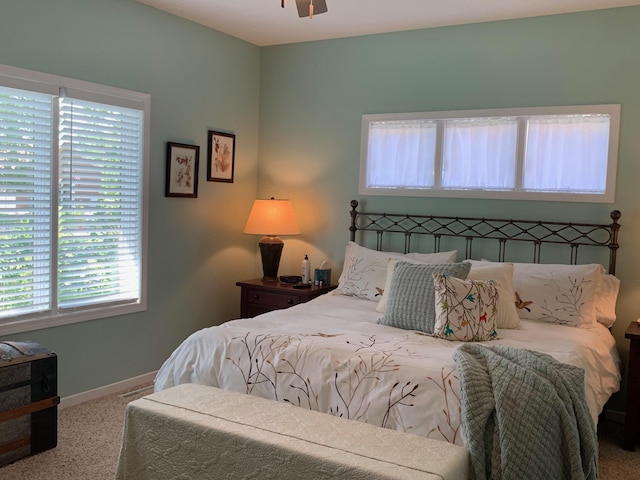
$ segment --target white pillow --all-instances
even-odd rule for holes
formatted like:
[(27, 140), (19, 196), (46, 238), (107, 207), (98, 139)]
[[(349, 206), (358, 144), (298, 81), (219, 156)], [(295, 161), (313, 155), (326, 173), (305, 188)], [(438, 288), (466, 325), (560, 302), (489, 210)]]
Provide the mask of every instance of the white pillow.
[(435, 293), (435, 322), (433, 336), (453, 341), (487, 341), (497, 338), (496, 321), (499, 310), (499, 293), (495, 280), (479, 280), (461, 279), (451, 276), (434, 273), (433, 277)]
[(393, 252), (381, 252), (363, 247), (353, 242), (349, 241), (346, 248), (343, 269), (338, 282), (336, 292), (345, 295), (354, 296), (376, 301), (382, 296), (387, 274), (387, 266), (389, 259), (419, 259), (423, 263), (453, 263), (457, 256), (457, 251), (443, 252), (428, 254), (418, 254), (414, 253), (406, 255)]
[(512, 281), (513, 277), (514, 267), (512, 263), (503, 263), (468, 260), (464, 261), (471, 263), (471, 269), (467, 279), (472, 280), (495, 280), (499, 295), (497, 307), (498, 312), (496, 320), (498, 328), (511, 329), (520, 329), (520, 320), (516, 306), (516, 299)]
[(590, 327), (596, 322), (595, 305), (600, 286), (600, 278), (604, 269), (600, 264), (575, 265), (514, 263), (513, 286), (516, 296), (516, 305), (520, 318), (571, 326)]
[(612, 274), (603, 274), (600, 278), (600, 284), (599, 293), (597, 296), (595, 304), (595, 312), (596, 320), (608, 328), (612, 326), (616, 319), (616, 304), (620, 286), (620, 280)]
[(457, 251), (445, 252), (449, 258), (453, 258), (453, 261), (448, 261), (445, 257), (445, 261), (437, 261), (440, 257), (440, 254), (429, 254), (432, 255), (438, 255), (438, 257), (431, 257), (436, 261), (432, 261), (422, 253), (419, 261), (414, 257), (408, 258), (411, 254), (399, 259), (393, 258), (388, 260), (386, 277), (380, 300), (376, 308), (377, 312), (385, 313), (387, 309), (390, 289), (391, 284), (395, 267), (398, 262), (403, 262), (415, 264), (445, 264), (454, 263), (457, 253)]
[(432, 264), (436, 264), (455, 263), (457, 258), (457, 249), (452, 251), (441, 252), (433, 253), (424, 253), (412, 252), (405, 255), (404, 256), (405, 261), (410, 260), (416, 260), (425, 263)]

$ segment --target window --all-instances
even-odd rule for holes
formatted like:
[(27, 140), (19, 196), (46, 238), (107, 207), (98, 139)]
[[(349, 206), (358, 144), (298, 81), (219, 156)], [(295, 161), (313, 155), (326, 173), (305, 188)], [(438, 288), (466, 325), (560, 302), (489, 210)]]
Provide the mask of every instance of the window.
[(402, 114), (364, 115), (362, 123), (360, 194), (425, 196), (603, 202), (614, 202), (620, 105), (595, 105), (574, 107), (553, 107), (468, 111), (435, 112)]
[(4, 66), (0, 68), (0, 335), (140, 311), (146, 309), (146, 200), (149, 103), (149, 95)]

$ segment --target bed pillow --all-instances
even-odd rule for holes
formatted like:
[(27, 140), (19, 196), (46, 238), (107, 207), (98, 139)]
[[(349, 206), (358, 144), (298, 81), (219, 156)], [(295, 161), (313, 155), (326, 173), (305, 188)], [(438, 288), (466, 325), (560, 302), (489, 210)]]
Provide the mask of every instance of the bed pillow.
[(389, 259), (394, 259), (412, 258), (421, 262), (438, 263), (451, 263), (455, 261), (457, 252), (455, 251), (426, 254), (418, 254), (412, 253), (410, 258), (401, 253), (389, 252), (382, 252), (366, 248), (350, 241), (346, 248), (343, 269), (338, 282), (336, 292), (345, 295), (358, 297), (376, 301), (380, 299), (383, 291), (387, 273), (387, 266)]
[(609, 328), (613, 325), (616, 319), (616, 306), (620, 285), (620, 280), (612, 274), (602, 274), (600, 278), (600, 285), (595, 303), (595, 317), (598, 322)]
[(600, 286), (600, 279), (603, 269), (600, 264), (575, 265), (514, 263), (513, 285), (516, 296), (516, 305), (520, 318), (570, 326), (591, 327), (595, 322), (595, 304)]
[(453, 250), (451, 251), (431, 253), (423, 253), (413, 252), (405, 254), (404, 257), (406, 259), (413, 260), (424, 263), (437, 264), (453, 263), (456, 262), (457, 256), (457, 250)]
[(471, 269), (467, 278), (473, 280), (495, 280), (499, 296), (498, 299), (496, 320), (498, 329), (520, 329), (520, 320), (516, 306), (516, 299), (512, 281), (514, 268), (513, 264), (470, 260), (464, 260), (471, 264)]
[(470, 263), (434, 264), (399, 262), (395, 266), (389, 289), (389, 294), (387, 308), (382, 318), (376, 323), (409, 330), (416, 330), (431, 334), (434, 330), (435, 318), (435, 295), (433, 274), (438, 273), (454, 277), (465, 279), (469, 273)]
[(500, 294), (495, 280), (465, 280), (449, 276), (433, 273), (435, 296), (435, 314), (434, 337), (455, 341), (487, 341), (497, 338), (497, 318), (499, 310), (499, 298)]

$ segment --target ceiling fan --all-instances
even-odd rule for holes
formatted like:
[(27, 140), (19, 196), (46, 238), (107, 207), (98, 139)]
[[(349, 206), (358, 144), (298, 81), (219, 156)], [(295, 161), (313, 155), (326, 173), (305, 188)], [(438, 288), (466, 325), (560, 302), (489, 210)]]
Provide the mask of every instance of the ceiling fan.
[[(295, 0), (298, 12), (300, 18), (306, 17), (313, 18), (313, 14), (320, 14), (325, 13), (328, 11), (326, 3), (326, 0)], [(285, 6), (285, 0), (281, 0), (281, 5), (283, 9)]]

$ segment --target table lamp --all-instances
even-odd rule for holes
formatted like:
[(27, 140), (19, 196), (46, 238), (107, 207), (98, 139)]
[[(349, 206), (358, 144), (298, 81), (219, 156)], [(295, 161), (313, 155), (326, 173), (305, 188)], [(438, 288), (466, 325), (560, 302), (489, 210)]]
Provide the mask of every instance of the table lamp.
[(244, 230), (244, 234), (255, 234), (264, 235), (259, 244), (262, 261), (264, 281), (277, 281), (279, 264), (284, 243), (277, 235), (296, 235), (301, 233), (300, 229), (291, 204), (289, 200), (276, 199), (272, 198), (267, 200), (255, 200)]

